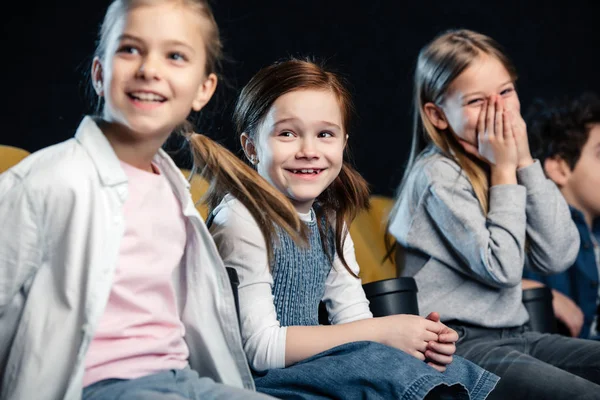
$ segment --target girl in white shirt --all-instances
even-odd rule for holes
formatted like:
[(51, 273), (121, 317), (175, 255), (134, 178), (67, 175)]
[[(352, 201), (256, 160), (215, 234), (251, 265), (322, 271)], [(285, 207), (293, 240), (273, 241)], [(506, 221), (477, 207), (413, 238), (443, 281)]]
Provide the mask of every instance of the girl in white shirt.
[[(107, 10), (91, 72), (94, 89), (101, 101), (101, 116), (84, 118), (74, 138), (38, 152), (0, 176), (0, 352), (0, 399), (79, 399), (92, 400), (128, 398), (214, 399), (252, 399), (267, 398), (249, 390), (255, 388), (241, 344), (232, 292), (226, 271), (212, 240), (191, 199), (188, 183), (168, 156), (159, 148), (178, 126), (191, 133), (185, 119), (202, 109), (212, 96), (217, 82), (215, 71), (221, 52), (218, 29), (206, 0), (115, 0)], [(260, 180), (255, 171), (206, 137), (191, 135), (197, 162), (213, 185), (211, 195), (234, 190), (250, 209), (259, 208), (270, 224), (274, 217), (292, 235), (301, 226), (297, 214), (284, 196)]]
[[(260, 70), (243, 89), (236, 106), (234, 118), (245, 154), (263, 178), (288, 197), (307, 227), (309, 246), (298, 245), (281, 229), (257, 222), (255, 213), (248, 209), (233, 195), (227, 195), (211, 213), (210, 228), (226, 265), (237, 269), (240, 280), (239, 291), (243, 345), (255, 374), (257, 390), (282, 398), (425, 398), (428, 394), (433, 398), (461, 393), (475, 399), (484, 399), (497, 382), (497, 377), (463, 359), (454, 357), (456, 333), (439, 322), (439, 315), (433, 313), (426, 318), (410, 315), (397, 315), (373, 319), (358, 276), (359, 270), (347, 228), (358, 211), (368, 205), (367, 183), (344, 160), (352, 104), (349, 93), (337, 76), (314, 63), (292, 59)], [(322, 299), (326, 304), (331, 326), (320, 326), (318, 322), (318, 305)]]

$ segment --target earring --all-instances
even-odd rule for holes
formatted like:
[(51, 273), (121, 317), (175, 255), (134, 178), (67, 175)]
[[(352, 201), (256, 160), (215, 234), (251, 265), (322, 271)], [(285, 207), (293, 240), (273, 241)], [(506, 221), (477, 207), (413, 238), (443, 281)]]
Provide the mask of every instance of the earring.
[(255, 165), (256, 165), (260, 162), (259, 161), (256, 156), (252, 156), (251, 159), (251, 163)]

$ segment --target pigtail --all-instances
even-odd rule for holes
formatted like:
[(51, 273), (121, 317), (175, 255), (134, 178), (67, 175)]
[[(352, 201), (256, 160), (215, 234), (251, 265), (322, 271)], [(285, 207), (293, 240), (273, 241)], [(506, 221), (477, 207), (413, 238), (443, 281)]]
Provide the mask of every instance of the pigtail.
[(200, 171), (200, 175), (211, 184), (203, 199), (208, 205), (210, 211), (214, 210), (226, 194), (230, 193), (246, 207), (254, 218), (265, 238), (269, 260), (273, 258), (273, 244), (276, 239), (275, 226), (280, 226), (298, 245), (306, 245), (308, 235), (306, 225), (300, 220), (296, 210), (287, 197), (272, 186), (255, 171), (228, 150), (204, 135), (192, 134), (189, 139), (194, 159), (194, 166)]
[[(318, 198), (319, 207), (315, 209), (321, 238), (322, 245), (328, 254), (332, 255), (336, 252), (342, 263), (351, 275), (358, 278), (356, 274), (351, 270), (343, 254), (343, 246), (351, 224), (358, 213), (369, 208), (369, 191), (368, 184), (362, 176), (346, 162), (344, 162), (341, 169), (340, 173), (332, 183)], [(330, 221), (335, 220), (335, 249), (330, 249), (328, 238), (328, 232), (332, 224), (330, 223), (323, 224), (321, 220)]]

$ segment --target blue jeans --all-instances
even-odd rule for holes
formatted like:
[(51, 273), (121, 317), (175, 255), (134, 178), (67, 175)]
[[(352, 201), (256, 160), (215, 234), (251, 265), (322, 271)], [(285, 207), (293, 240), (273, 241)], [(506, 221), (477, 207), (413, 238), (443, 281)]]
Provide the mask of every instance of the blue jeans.
[(355, 342), (336, 347), (286, 368), (269, 370), (261, 373), (255, 372), (255, 381), (258, 391), (283, 399), (341, 399), (345, 400), (372, 399), (469, 399), (478, 400), (485, 399), (497, 383), (499, 378), (470, 362), (457, 356), (444, 373), (439, 372), (425, 363), (397, 349), (373, 342)]
[(209, 378), (201, 377), (193, 370), (189, 368), (181, 370), (169, 370), (131, 380), (115, 379), (109, 379), (97, 382), (84, 388), (82, 400), (164, 400), (253, 400), (268, 400), (273, 398), (248, 390), (240, 389), (217, 383)]
[(600, 342), (529, 331), (526, 326), (510, 328), (486, 328), (457, 323), (446, 324), (456, 330), (459, 334), (456, 353), (501, 377), (500, 382), (489, 399), (542, 399), (567, 400), (600, 399)]

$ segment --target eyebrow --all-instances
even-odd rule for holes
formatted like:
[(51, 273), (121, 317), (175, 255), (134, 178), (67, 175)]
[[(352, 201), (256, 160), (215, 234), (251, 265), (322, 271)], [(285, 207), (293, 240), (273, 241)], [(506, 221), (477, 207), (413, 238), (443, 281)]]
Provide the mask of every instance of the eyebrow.
[(141, 39), (133, 35), (124, 33), (118, 37), (118, 41), (127, 40), (133, 40), (131, 41), (141, 42)]
[[(277, 121), (273, 124), (273, 127), (286, 122), (290, 122), (299, 120), (298, 118), (294, 117), (287, 117), (289, 118), (284, 118)], [(318, 123), (332, 127), (342, 130), (340, 126), (334, 123), (327, 121), (317, 121)]]
[[(195, 53), (193, 47), (188, 44), (181, 41), (176, 40), (172, 39), (174, 40), (168, 40), (165, 42), (167, 45), (176, 46), (182, 46)], [(144, 42), (139, 38), (133, 35), (125, 33), (124, 33), (118, 37), (119, 42), (125, 40), (129, 40), (140, 43)]]
[[(474, 95), (483, 95), (483, 93), (481, 92), (473, 92), (466, 94), (461, 97), (465, 98), (470, 97)], [(514, 82), (511, 80), (509, 80), (499, 86), (499, 88), (508, 85), (506, 84), (511, 84)]]

